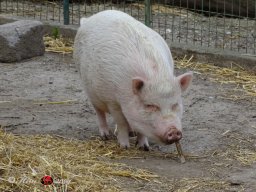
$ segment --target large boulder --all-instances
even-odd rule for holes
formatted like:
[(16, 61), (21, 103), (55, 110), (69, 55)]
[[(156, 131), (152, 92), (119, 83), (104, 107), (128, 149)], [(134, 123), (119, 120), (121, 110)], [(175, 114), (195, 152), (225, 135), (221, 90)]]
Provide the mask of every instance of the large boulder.
[(24, 59), (33, 58), (31, 57), (42, 55), (44, 54), (45, 50), (43, 39), (43, 25), (40, 21), (26, 20), (22, 20), (11, 23), (0, 25), (0, 62), (15, 62)]

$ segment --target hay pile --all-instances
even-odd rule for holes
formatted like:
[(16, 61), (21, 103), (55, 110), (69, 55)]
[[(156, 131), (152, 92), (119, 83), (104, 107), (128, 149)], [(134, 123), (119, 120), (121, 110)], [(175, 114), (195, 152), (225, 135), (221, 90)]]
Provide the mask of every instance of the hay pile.
[(121, 163), (110, 162), (111, 159), (120, 158), (136, 158), (139, 152), (138, 150), (121, 150), (116, 144), (109, 142), (107, 144), (103, 141), (97, 139), (86, 141), (80, 141), (72, 139), (66, 139), (47, 135), (43, 136), (33, 136), (29, 135), (23, 136), (16, 136), (6, 133), (0, 129), (0, 172), (1, 178), (0, 187), (0, 191), (42, 191), (45, 187), (39, 182), (44, 175), (49, 175), (53, 177), (54, 181), (63, 181), (62, 183), (48, 186), (52, 191), (62, 189), (62, 191), (120, 191), (120, 184), (122, 184), (120, 177), (127, 177), (135, 180), (148, 181), (160, 183), (157, 175), (145, 170), (133, 168)]
[[(178, 180), (168, 180), (153, 173), (146, 170), (134, 168), (122, 163), (115, 163), (117, 159), (123, 158), (127, 159), (132, 158), (143, 158), (144, 155), (150, 153), (139, 151), (134, 148), (127, 150), (122, 150), (117, 146), (116, 141), (109, 141), (106, 143), (96, 138), (87, 141), (83, 141), (48, 135), (36, 136), (27, 135), (25, 136), (17, 136), (6, 133), (0, 128), (0, 174), (1, 178), (0, 187), (0, 191), (59, 191), (63, 192), (68, 191), (109, 191), (113, 192), (118, 191), (122, 191), (125, 186), (127, 191), (133, 191), (133, 189), (139, 189), (149, 191), (171, 191), (175, 192), (200, 191), (205, 191), (209, 190), (220, 191), (233, 189), (229, 182), (207, 178), (185, 178)], [(50, 175), (54, 179), (54, 184), (45, 186), (40, 183), (41, 178), (46, 175)], [(136, 181), (139, 185), (135, 186)]]
[(44, 36), (44, 38), (45, 50), (49, 52), (60, 53), (64, 54), (68, 54), (72, 53), (73, 49), (73, 42), (71, 40), (65, 39), (62, 37), (56, 38), (46, 35), (48, 36)]

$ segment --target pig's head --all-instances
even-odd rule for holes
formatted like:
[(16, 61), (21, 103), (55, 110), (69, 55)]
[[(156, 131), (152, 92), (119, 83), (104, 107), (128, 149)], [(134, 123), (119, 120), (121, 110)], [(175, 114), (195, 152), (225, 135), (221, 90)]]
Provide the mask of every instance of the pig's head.
[(126, 115), (131, 127), (135, 130), (143, 134), (148, 137), (165, 144), (171, 144), (181, 139), (182, 137), (182, 129), (181, 120), (183, 111), (183, 107), (181, 95), (188, 87), (192, 79), (192, 72), (188, 72), (184, 74), (164, 81), (163, 82), (163, 78), (156, 78), (149, 80), (138, 77), (132, 78), (132, 91), (134, 96), (125, 111)]

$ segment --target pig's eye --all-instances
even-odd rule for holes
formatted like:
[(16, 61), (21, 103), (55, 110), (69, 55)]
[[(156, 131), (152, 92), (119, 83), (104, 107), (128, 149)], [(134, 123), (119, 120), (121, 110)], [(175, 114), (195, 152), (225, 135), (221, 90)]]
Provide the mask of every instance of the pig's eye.
[(177, 102), (176, 104), (172, 105), (172, 107), (171, 107), (173, 111), (176, 111), (177, 110), (179, 106)]
[(146, 110), (150, 112), (155, 112), (160, 110), (161, 109), (157, 106), (152, 104), (147, 104), (149, 105), (145, 105)]

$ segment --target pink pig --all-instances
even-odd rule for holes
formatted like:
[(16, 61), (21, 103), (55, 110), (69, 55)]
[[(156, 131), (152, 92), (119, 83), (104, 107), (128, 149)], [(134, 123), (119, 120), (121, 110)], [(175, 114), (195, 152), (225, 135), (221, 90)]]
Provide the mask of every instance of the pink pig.
[(137, 145), (145, 150), (149, 149), (148, 138), (167, 144), (172, 144), (182, 138), (182, 128), (181, 121), (183, 110), (181, 95), (188, 87), (192, 79), (192, 71), (176, 77), (174, 75), (174, 64), (172, 56), (168, 46), (165, 41), (159, 34), (127, 14), (119, 11), (107, 10), (96, 14), (88, 18), (82, 18), (80, 27), (75, 38), (74, 49), (74, 58), (75, 62), (79, 67), (81, 77), (87, 94), (97, 114), (100, 136), (107, 138), (110, 136), (110, 130), (107, 124), (105, 114), (110, 113), (117, 124), (118, 130), (117, 137), (121, 147), (127, 148), (130, 146), (129, 141), (129, 132), (134, 131), (137, 133)]

